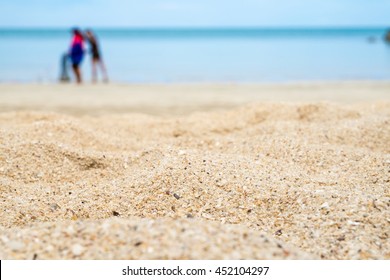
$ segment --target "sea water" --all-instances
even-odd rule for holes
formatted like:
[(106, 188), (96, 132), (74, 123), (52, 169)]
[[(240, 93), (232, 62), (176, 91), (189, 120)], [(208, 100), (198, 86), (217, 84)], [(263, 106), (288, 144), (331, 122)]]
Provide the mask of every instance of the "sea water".
[[(181, 29), (95, 29), (111, 81), (137, 83), (209, 83), (218, 82), (239, 83), (313, 81), (363, 80), (390, 80), (390, 45), (383, 40), (387, 28), (299, 28), (291, 29), (265, 28)], [(62, 29), (0, 29), (0, 82), (57, 82), (60, 75), (60, 56), (69, 50), (71, 35), (70, 30)], [(91, 56), (87, 51), (82, 67), (83, 78), (88, 82), (91, 78)]]

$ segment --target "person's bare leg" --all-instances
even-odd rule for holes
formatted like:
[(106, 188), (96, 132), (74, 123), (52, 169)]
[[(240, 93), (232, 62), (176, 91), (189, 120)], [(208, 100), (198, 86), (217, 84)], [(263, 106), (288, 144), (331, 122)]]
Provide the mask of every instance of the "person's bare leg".
[(92, 82), (95, 83), (97, 82), (97, 61), (96, 59), (92, 59)]
[(78, 66), (74, 65), (72, 67), (75, 75), (76, 77), (76, 82), (80, 84), (82, 82), (80, 68)]

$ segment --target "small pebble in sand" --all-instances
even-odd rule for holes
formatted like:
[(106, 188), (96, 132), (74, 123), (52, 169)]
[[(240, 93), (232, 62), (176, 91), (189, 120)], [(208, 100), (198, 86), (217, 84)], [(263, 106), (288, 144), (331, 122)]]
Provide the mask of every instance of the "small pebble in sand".
[(11, 250), (15, 251), (19, 251), (23, 249), (24, 248), (24, 244), (22, 242), (16, 241), (10, 241), (8, 244), (9, 248), (11, 248)]
[(348, 220), (347, 223), (350, 225), (355, 226), (360, 225), (360, 223), (355, 221)]
[(329, 209), (329, 204), (326, 202), (324, 203), (320, 206), (320, 209)]
[(275, 234), (277, 236), (283, 235), (282, 234), (282, 229), (280, 229), (276, 231)]
[(78, 244), (74, 244), (76, 245), (73, 245), (71, 249), (74, 256), (80, 256), (85, 250), (85, 249), (82, 245)]
[(57, 203), (53, 203), (51, 205), (50, 203), (50, 208), (52, 211), (56, 211), (59, 207), (60, 208), (58, 204)]

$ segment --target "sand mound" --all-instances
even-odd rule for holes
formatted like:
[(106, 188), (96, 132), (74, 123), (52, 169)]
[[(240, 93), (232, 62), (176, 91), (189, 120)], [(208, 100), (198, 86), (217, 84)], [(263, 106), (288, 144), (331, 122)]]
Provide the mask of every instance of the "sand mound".
[[(0, 114), (0, 191), (3, 210), (0, 214), (0, 225), (5, 228), (0, 233), (6, 239), (19, 231), (24, 244), (23, 251), (12, 253), (3, 239), (5, 258), (31, 258), (35, 253), (27, 241), (34, 231), (38, 240), (46, 240), (55, 249), (50, 253), (38, 246), (40, 258), (72, 258), (70, 247), (66, 250), (59, 247), (60, 241), (51, 239), (55, 230), (62, 232), (70, 226), (89, 232), (85, 243), (80, 236), (58, 235), (65, 244), (79, 244), (87, 249), (79, 258), (252, 258), (317, 256), (328, 259), (351, 259), (390, 258), (390, 243), (389, 239), (390, 215), (390, 105), (386, 103), (350, 106), (340, 106), (322, 103), (309, 104), (256, 104), (229, 111), (198, 113), (183, 117), (154, 117), (135, 114), (92, 117), (73, 117), (65, 115), (33, 112)], [(110, 253), (87, 240), (91, 237), (111, 239), (102, 233), (105, 223), (110, 223), (121, 234), (133, 226), (141, 227), (154, 248), (158, 248), (158, 235), (166, 229), (173, 229), (171, 235), (156, 253), (118, 248)], [(252, 250), (249, 245), (257, 242), (256, 230), (309, 254), (295, 253), (295, 249), (285, 256), (273, 242), (268, 248), (262, 242)], [(226, 250), (219, 245), (207, 251), (193, 247), (196, 234), (205, 239), (216, 240), (215, 232), (221, 233), (222, 239), (232, 244)], [(173, 236), (179, 236), (181, 246), (191, 249), (176, 250), (171, 255), (168, 248), (174, 240)], [(249, 244), (239, 236), (248, 228)], [(183, 223), (190, 235), (187, 240), (180, 227)], [(124, 245), (135, 243), (135, 237), (129, 236)], [(119, 239), (112, 238), (112, 246), (118, 246)], [(122, 220), (111, 220), (112, 216), (119, 216)], [(134, 222), (133, 217), (146, 218)], [(228, 224), (239, 224), (236, 229)], [(152, 224), (152, 233), (147, 229)]]

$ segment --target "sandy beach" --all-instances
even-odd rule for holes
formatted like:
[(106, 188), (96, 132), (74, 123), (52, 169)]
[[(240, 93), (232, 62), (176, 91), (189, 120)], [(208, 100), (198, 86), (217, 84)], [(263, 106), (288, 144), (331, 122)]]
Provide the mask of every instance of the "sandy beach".
[(390, 259), (390, 82), (368, 82), (269, 84), (127, 85), (123, 84), (83, 85), (0, 84), (0, 259)]

